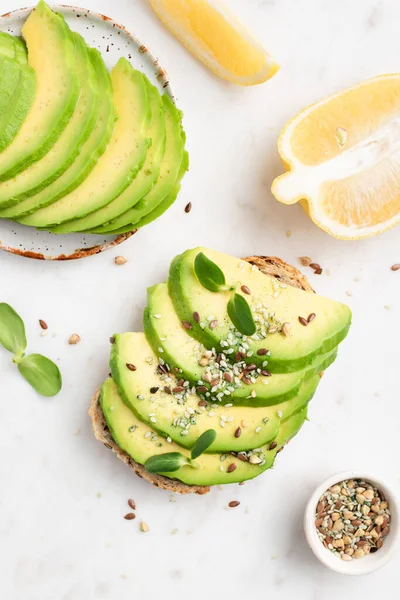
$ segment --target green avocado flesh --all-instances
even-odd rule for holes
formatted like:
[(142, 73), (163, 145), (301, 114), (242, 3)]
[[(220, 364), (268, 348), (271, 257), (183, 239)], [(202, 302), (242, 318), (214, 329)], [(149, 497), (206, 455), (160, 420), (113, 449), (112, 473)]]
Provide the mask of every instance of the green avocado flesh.
[[(188, 322), (190, 326), (189, 334), (205, 346), (230, 354), (241, 350), (246, 357), (246, 363), (250, 360), (260, 367), (266, 362), (265, 350), (269, 351), (267, 368), (270, 373), (286, 373), (300, 370), (311, 364), (318, 355), (331, 351), (345, 338), (351, 323), (351, 313), (348, 307), (338, 302), (281, 283), (277, 280), (266, 275), (245, 261), (205, 248), (196, 248), (185, 252), (172, 261), (168, 283), (169, 293), (179, 320)], [(236, 292), (244, 297), (250, 305), (257, 328), (255, 336), (247, 337), (237, 332), (228, 315), (227, 306), (232, 292), (211, 292), (201, 285), (194, 270), (194, 259), (201, 251), (222, 269), (228, 286), (236, 286)], [(316, 316), (307, 326), (302, 325), (298, 317), (307, 320), (311, 314)], [(287, 336), (280, 332), (283, 323), (288, 323), (290, 328)], [(240, 289), (246, 285), (252, 293), (246, 294)], [(194, 312), (200, 315), (200, 323), (193, 318)], [(209, 327), (213, 321), (215, 328)]]
[[(172, 282), (155, 285), (148, 289), (148, 305), (144, 312), (144, 333), (125, 333), (113, 335), (110, 362), (110, 377), (103, 385), (100, 402), (107, 423), (116, 444), (142, 465), (153, 455), (180, 451), (185, 457), (206, 430), (215, 430), (216, 438), (196, 462), (196, 468), (185, 466), (173, 473), (159, 473), (189, 484), (204, 485), (242, 481), (256, 476), (273, 465), (276, 454), (285, 442), (296, 434), (307, 417), (308, 405), (316, 392), (322, 373), (337, 357), (337, 346), (346, 333), (350, 323), (350, 311), (343, 305), (282, 283), (278, 278), (269, 277), (245, 262), (204, 248), (199, 248), (187, 252), (172, 261), (171, 272), (173, 278), (176, 264), (189, 262), (193, 271), (194, 257), (201, 251), (222, 269), (228, 286), (237, 290), (247, 285), (246, 295), (258, 324), (264, 325), (264, 320), (272, 318), (277, 330), (272, 333), (259, 328), (254, 337), (243, 336), (228, 323), (217, 341), (197, 335), (195, 326), (204, 323), (204, 331), (212, 319), (224, 324), (228, 319), (226, 312), (226, 291), (210, 292), (200, 285), (196, 275), (190, 276), (190, 269), (181, 280), (182, 291)], [(179, 293), (186, 299), (187, 312), (179, 314), (176, 307)], [(298, 317), (314, 315), (304, 326), (298, 321)], [(290, 323), (283, 334), (280, 330), (279, 323)], [(191, 287), (189, 291), (185, 288), (188, 278)], [(257, 320), (261, 311), (263, 321)]]
[[(298, 433), (307, 417), (307, 406), (282, 424), (270, 450), (270, 444), (258, 447), (246, 454), (246, 462), (230, 454), (216, 454), (210, 453), (204, 454), (196, 459), (196, 468), (185, 466), (173, 473), (165, 473), (170, 478), (177, 479), (189, 485), (213, 485), (235, 483), (252, 479), (273, 466), (277, 452), (293, 437)], [(118, 446), (137, 462), (143, 464), (152, 456), (168, 452), (180, 452), (189, 458), (189, 452), (172, 441), (170, 443), (150, 426), (138, 419), (122, 400), (118, 392), (118, 387), (110, 377), (102, 386), (100, 402), (103, 413), (112, 436)], [(250, 463), (248, 459), (254, 455), (261, 461), (258, 465)], [(228, 468), (235, 464), (234, 471)]]
[(188, 169), (189, 161), (189, 157), (187, 152), (185, 149), (181, 166), (176, 184), (166, 198), (152, 210), (133, 224), (122, 228), (112, 232), (114, 235), (128, 232), (134, 229), (138, 229), (146, 225), (160, 217), (175, 201), (181, 188), (181, 181)]
[(89, 49), (90, 57), (93, 67), (98, 88), (101, 92), (97, 98), (97, 107), (94, 126), (87, 140), (82, 147), (80, 152), (70, 167), (58, 178), (40, 192), (6, 209), (0, 210), (0, 217), (7, 218), (14, 218), (25, 224), (24, 217), (43, 207), (47, 206), (69, 194), (83, 182), (96, 165), (99, 158), (104, 152), (110, 140), (113, 131), (115, 120), (115, 115), (113, 103), (111, 80), (108, 72), (100, 53), (95, 49)]
[(42, 159), (36, 162), (13, 178), (0, 183), (0, 207), (5, 207), (15, 204), (40, 191), (66, 171), (75, 159), (84, 143), (92, 132), (96, 116), (96, 104), (99, 91), (96, 84), (95, 74), (90, 57), (89, 50), (82, 37), (77, 34), (72, 34), (75, 42), (75, 55), (78, 80), (80, 88), (80, 96), (74, 112), (64, 130), (54, 145)]
[[(153, 211), (169, 196), (175, 191), (175, 186), (183, 175), (181, 171), (182, 164), (186, 165), (185, 173), (187, 169), (187, 155), (184, 151), (185, 139), (181, 124), (181, 120), (182, 114), (176, 108), (169, 97), (164, 94), (163, 99), (164, 113), (166, 124), (166, 143), (165, 152), (161, 164), (158, 178), (151, 190), (132, 208), (110, 223), (91, 230), (92, 233), (118, 233), (122, 232), (122, 228), (128, 227), (123, 231), (129, 231), (135, 228), (140, 220)], [(172, 198), (170, 204), (172, 204)]]
[[(110, 143), (87, 178), (71, 193), (54, 203), (33, 213), (24, 219), (23, 223), (43, 228), (48, 228), (55, 233), (67, 233), (74, 230), (72, 218), (80, 218), (107, 204), (125, 190), (138, 173), (145, 160), (150, 140), (146, 136), (150, 118), (148, 96), (143, 77), (138, 71), (134, 70), (128, 61), (122, 58), (118, 62), (111, 74), (114, 104), (117, 115), (117, 119)], [(47, 227), (55, 223), (63, 225)]]
[(25, 44), (21, 38), (12, 35), (4, 32), (0, 32), (0, 57), (5, 57), (9, 59), (14, 60), (18, 63), (22, 65), (26, 65), (28, 61), (27, 54), (27, 50)]
[(0, 32), (0, 56), (5, 57), (9, 59), (16, 59), (16, 48), (14, 42), (14, 37), (9, 34), (4, 32)]
[(28, 48), (28, 63), (35, 73), (36, 79), (36, 87), (35, 96), (31, 107), (13, 140), (0, 155), (0, 181), (5, 181), (12, 178), (35, 162), (41, 159), (50, 149), (62, 133), (75, 109), (80, 91), (76, 73), (74, 43), (72, 36), (65, 22), (51, 10), (42, 0), (29, 16), (21, 30)]
[(76, 221), (67, 224), (68, 226), (73, 227), (74, 231), (87, 231), (93, 228), (109, 221), (117, 217), (128, 209), (136, 205), (147, 193), (152, 187), (158, 176), (162, 159), (165, 151), (166, 133), (166, 128), (161, 98), (156, 88), (150, 84), (146, 78), (144, 79), (148, 94), (152, 120), (146, 135), (152, 140), (151, 146), (148, 150), (145, 162), (136, 177), (123, 193), (110, 203), (93, 213)]
[[(122, 399), (138, 418), (184, 447), (191, 448), (200, 435), (209, 428), (217, 430), (217, 436), (209, 451), (238, 451), (251, 449), (274, 439), (281, 423), (305, 406), (313, 396), (319, 381), (318, 375), (302, 385), (294, 398), (276, 407), (242, 407), (230, 405), (210, 404), (206, 407), (197, 406), (200, 399), (193, 388), (183, 393), (184, 387), (177, 385), (181, 376), (166, 376), (158, 372), (158, 359), (151, 349), (143, 333), (123, 333), (115, 336), (110, 363), (111, 373), (118, 386)], [(243, 421), (247, 423), (239, 437), (235, 437), (235, 432)], [(135, 372), (129, 369), (126, 364), (134, 364), (136, 368)], [(172, 393), (165, 392), (166, 386)]]
[(22, 39), (18, 37), (14, 37), (13, 40), (14, 40), (15, 52), (15, 60), (21, 64), (25, 66), (28, 62), (28, 58), (27, 49), (25, 43)]
[(144, 74), (134, 69), (128, 60), (120, 58), (110, 75), (99, 52), (87, 46), (82, 37), (71, 31), (62, 14), (54, 13), (44, 1), (40, 0), (23, 25), (21, 38), (0, 32), (0, 217), (59, 234), (80, 232), (118, 235), (117, 228), (135, 229), (153, 221), (175, 201), (188, 165), (188, 155), (184, 148), (186, 139), (181, 123), (182, 115), (167, 94), (161, 95)]
[(1, 119), (17, 87), (21, 71), (21, 66), (15, 61), (4, 56), (0, 53), (0, 119)]
[(0, 131), (0, 152), (2, 152), (9, 146), (16, 136), (34, 102), (36, 86), (35, 73), (29, 66), (21, 65), (14, 60), (3, 58), (1, 62), (1, 89)]
[[(296, 372), (263, 376), (259, 372), (260, 368), (252, 372), (253, 381), (246, 384), (238, 377), (247, 365), (242, 358), (237, 362), (231, 355), (222, 354), (222, 365), (217, 360), (217, 352), (209, 351), (190, 335), (175, 313), (173, 303), (168, 293), (168, 286), (164, 283), (148, 288), (148, 306), (145, 310), (143, 319), (145, 335), (157, 357), (161, 357), (172, 368), (178, 368), (182, 377), (193, 385), (206, 387), (209, 392), (212, 386), (207, 382), (207, 378), (213, 380), (218, 376), (218, 381), (213, 396), (219, 395), (218, 401), (222, 403), (232, 402), (237, 405), (262, 406), (274, 405), (289, 399), (296, 395), (302, 383), (327, 368), (335, 360), (337, 353), (335, 349), (326, 354), (318, 355), (309, 366)], [(210, 397), (210, 393), (200, 395), (206, 399)], [(228, 395), (223, 395), (228, 388), (232, 393)], [(226, 373), (229, 380), (223, 378)], [(203, 360), (203, 367), (199, 362)], [(264, 368), (268, 370), (268, 363)]]

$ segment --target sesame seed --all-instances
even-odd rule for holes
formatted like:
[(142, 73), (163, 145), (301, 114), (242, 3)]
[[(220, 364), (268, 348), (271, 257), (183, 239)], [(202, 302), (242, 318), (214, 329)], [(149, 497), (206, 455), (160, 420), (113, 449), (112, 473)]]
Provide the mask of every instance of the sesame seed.
[(163, 348), (159, 347), (158, 348), (158, 352), (163, 353), (164, 352)]
[(162, 315), (160, 314), (154, 314), (153, 317), (157, 319), (161, 319), (162, 317)]
[(261, 430), (261, 426), (258, 426), (255, 430), (256, 433), (259, 433)]

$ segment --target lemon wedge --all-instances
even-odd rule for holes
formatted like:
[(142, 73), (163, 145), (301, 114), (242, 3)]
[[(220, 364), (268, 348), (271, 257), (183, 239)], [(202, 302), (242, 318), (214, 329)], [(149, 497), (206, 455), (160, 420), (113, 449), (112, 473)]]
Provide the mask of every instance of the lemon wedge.
[(310, 217), (318, 226), (330, 234), (341, 239), (357, 240), (379, 234), (400, 223), (400, 73), (376, 77), (324, 99), (299, 113), (283, 128), (278, 141), (278, 149), (287, 171), (273, 182), (272, 191), (277, 200), (285, 204), (292, 204), (299, 201)]
[(190, 52), (217, 75), (222, 78), (234, 83), (245, 86), (260, 84), (269, 79), (278, 71), (279, 67), (263, 47), (249, 32), (226, 6), (218, 0), (149, 0), (155, 12), (162, 21)]

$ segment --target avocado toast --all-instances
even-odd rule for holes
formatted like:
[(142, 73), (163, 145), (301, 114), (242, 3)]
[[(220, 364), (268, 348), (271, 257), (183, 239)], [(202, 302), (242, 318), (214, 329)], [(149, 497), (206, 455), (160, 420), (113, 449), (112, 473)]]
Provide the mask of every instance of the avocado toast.
[[(282, 294), (291, 299), (293, 290), (299, 290), (301, 307), (319, 305), (324, 315), (325, 327), (318, 330), (318, 351), (311, 362), (296, 372), (291, 362), (298, 365), (299, 359), (288, 346), (302, 347), (296, 338), (299, 334), (295, 328), (291, 337), (278, 330), (267, 333), (264, 345), (274, 347), (283, 355), (280, 344), (273, 343), (274, 336), (284, 338), (287, 344), (289, 360), (284, 361), (283, 372), (270, 373), (267, 369), (274, 353), (262, 351), (262, 366), (255, 365), (252, 354), (236, 360), (224, 345), (213, 348), (200, 343), (186, 320), (178, 322), (187, 337), (183, 338), (176, 321), (175, 298), (160, 304), (162, 313), (155, 313), (151, 301), (151, 287), (144, 320), (146, 333), (126, 333), (113, 335), (110, 365), (111, 374), (93, 399), (90, 410), (95, 436), (138, 474), (159, 487), (181, 493), (206, 493), (211, 485), (239, 482), (254, 478), (273, 466), (277, 453), (301, 428), (307, 418), (308, 404), (316, 392), (322, 371), (336, 358), (337, 344), (324, 354), (325, 341), (331, 338), (332, 327), (336, 327), (338, 312), (343, 316), (339, 330), (349, 330), (351, 313), (344, 305), (316, 296), (305, 278), (295, 269), (277, 258), (253, 257), (241, 261), (204, 248), (198, 248), (188, 252), (196, 256), (202, 252), (222, 264), (229, 259), (238, 263), (249, 263), (265, 280), (266, 290), (273, 281), (281, 285)], [(190, 462), (190, 453), (200, 436), (211, 429), (215, 431), (214, 440), (196, 461), (167, 472), (150, 472), (145, 468), (148, 460), (171, 454)], [(171, 318), (170, 326), (155, 338), (145, 324), (150, 315), (160, 322)], [(294, 307), (287, 301), (284, 319), (294, 321), (296, 315), (297, 293)], [(198, 295), (196, 308), (201, 310), (203, 296), (209, 292), (203, 287)], [(244, 284), (244, 279), (236, 282), (237, 290)], [(209, 364), (214, 351), (218, 360)], [(170, 349), (164, 357), (163, 344)], [(186, 359), (183, 369), (178, 365)], [(208, 372), (214, 380), (209, 382)], [(282, 364), (282, 358), (274, 364)], [(269, 393), (269, 385), (275, 389)]]

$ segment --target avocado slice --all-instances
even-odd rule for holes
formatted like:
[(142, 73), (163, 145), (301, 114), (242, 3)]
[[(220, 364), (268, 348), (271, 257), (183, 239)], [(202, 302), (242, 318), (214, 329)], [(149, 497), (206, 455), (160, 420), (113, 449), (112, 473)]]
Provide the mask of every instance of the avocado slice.
[(28, 63), (28, 55), (26, 45), (22, 38), (18, 37), (14, 37), (15, 55), (15, 60), (21, 64), (23, 65), (27, 65)]
[(29, 16), (21, 30), (28, 46), (29, 65), (34, 70), (36, 77), (36, 93), (32, 106), (14, 139), (0, 155), (0, 181), (5, 181), (15, 176), (45, 155), (59, 137), (67, 124), (75, 108), (80, 91), (77, 80), (75, 64), (74, 42), (68, 28), (63, 19), (58, 16), (41, 0)]
[(137, 175), (144, 163), (149, 145), (151, 141), (146, 137), (151, 118), (147, 89), (142, 74), (134, 69), (126, 59), (121, 58), (111, 73), (114, 104), (118, 116), (109, 145), (87, 178), (71, 193), (54, 203), (33, 213), (21, 221), (25, 224), (48, 229), (54, 233), (67, 233), (74, 230), (74, 220), (83, 217), (106, 205), (123, 192)]
[(11, 34), (4, 32), (0, 32), (0, 56), (8, 58), (15, 61), (20, 64), (26, 65), (28, 61), (27, 54), (27, 50), (25, 44), (21, 38), (13, 36)]
[[(317, 356), (310, 365), (297, 372), (262, 376), (259, 368), (250, 373), (254, 380), (246, 384), (238, 377), (243, 371), (246, 365), (241, 356), (237, 362), (232, 355), (223, 354), (218, 358), (215, 351), (209, 351), (190, 335), (175, 313), (173, 303), (168, 293), (167, 283), (153, 285), (148, 290), (148, 305), (144, 312), (144, 331), (147, 339), (157, 357), (161, 357), (172, 369), (177, 368), (184, 379), (189, 381), (191, 385), (206, 387), (208, 391), (207, 395), (199, 394), (206, 399), (219, 395), (218, 402), (244, 406), (272, 406), (289, 399), (297, 394), (302, 383), (328, 367), (337, 357), (337, 349)], [(215, 379), (218, 375), (218, 382), (215, 387), (214, 394), (210, 394), (211, 386), (207, 379)], [(200, 361), (207, 364), (200, 365)], [(228, 379), (224, 378), (226, 373)]]
[(54, 145), (44, 157), (14, 177), (0, 184), (0, 207), (6, 207), (15, 204), (40, 191), (65, 172), (75, 159), (84, 143), (92, 132), (97, 115), (96, 108), (99, 91), (97, 85), (93, 66), (91, 61), (88, 47), (83, 39), (79, 34), (72, 33), (75, 43), (76, 70), (81, 91), (78, 102), (69, 122)]
[[(204, 248), (197, 248), (187, 251), (172, 260), (168, 283), (170, 296), (179, 319), (190, 323), (191, 329), (187, 332), (209, 349), (215, 348), (228, 354), (242, 350), (246, 361), (261, 366), (265, 363), (265, 351), (269, 350), (268, 371), (272, 373), (286, 373), (300, 370), (311, 364), (315, 357), (336, 347), (346, 337), (351, 321), (351, 311), (346, 305), (281, 283), (274, 278), (267, 276), (249, 263), (216, 251)], [(257, 327), (256, 334), (251, 337), (242, 336), (234, 327), (228, 315), (227, 308), (232, 292), (211, 292), (201, 285), (195, 273), (194, 266), (195, 257), (202, 252), (222, 269), (228, 286), (236, 286), (236, 292), (244, 297), (250, 305)], [(290, 325), (289, 335), (285, 336), (279, 331), (283, 322)], [(298, 319), (307, 320), (312, 313), (316, 317), (305, 326)], [(241, 289), (243, 285), (248, 287), (251, 294), (246, 294)], [(200, 323), (193, 318), (194, 313), (200, 314)]]
[(102, 208), (91, 214), (68, 224), (71, 230), (76, 231), (88, 231), (93, 228), (101, 225), (115, 218), (137, 204), (147, 193), (153, 186), (159, 174), (162, 159), (165, 151), (166, 137), (166, 130), (161, 99), (157, 89), (151, 85), (146, 76), (143, 76), (149, 97), (149, 101), (152, 118), (147, 134), (152, 141), (151, 145), (147, 153), (146, 159), (138, 174), (125, 191), (111, 202)]
[[(267, 444), (240, 456), (247, 462), (229, 454), (204, 454), (196, 459), (197, 468), (186, 466), (173, 473), (165, 473), (167, 477), (179, 480), (190, 485), (212, 485), (234, 483), (252, 479), (273, 466), (276, 455), (282, 447), (286, 443), (298, 433), (307, 418), (307, 407), (293, 416), (280, 427), (273, 449)], [(135, 415), (124, 403), (119, 395), (117, 384), (110, 378), (104, 382), (101, 390), (100, 403), (109, 429), (117, 445), (137, 462), (143, 464), (152, 456), (168, 452), (180, 452), (189, 458), (189, 452), (174, 442), (168, 442), (153, 429), (138, 419)], [(250, 463), (249, 458), (254, 454), (261, 461), (258, 465)], [(235, 464), (235, 470), (228, 472), (228, 466)]]
[[(307, 404), (314, 394), (319, 381), (318, 375), (302, 385), (295, 397), (278, 406), (264, 407), (222, 405), (216, 402), (207, 406), (199, 406), (200, 399), (181, 377), (180, 374), (173, 375), (160, 372), (158, 361), (143, 333), (125, 333), (116, 335), (111, 354), (110, 369), (123, 400), (139, 419), (147, 423), (156, 430), (166, 435), (184, 447), (191, 448), (203, 431), (213, 427), (217, 432), (217, 437), (209, 450), (218, 452), (247, 450), (265, 444), (276, 436), (280, 424)], [(241, 428), (241, 436), (235, 437), (237, 428)], [(133, 365), (137, 368), (133, 370), (126, 365)], [(166, 393), (166, 388), (172, 393)]]
[(17, 87), (19, 81), (21, 70), (21, 66), (16, 61), (3, 56), (0, 50), (0, 119), (7, 107)]
[(12, 60), (16, 59), (16, 48), (14, 42), (14, 38), (12, 35), (5, 32), (0, 32), (0, 56), (2, 56)]
[(115, 120), (111, 81), (108, 71), (100, 53), (95, 49), (89, 49), (90, 56), (93, 67), (98, 88), (101, 92), (97, 99), (96, 119), (93, 130), (72, 165), (58, 178), (40, 192), (6, 209), (0, 210), (0, 218), (12, 218), (24, 223), (23, 218), (33, 212), (62, 198), (77, 188), (86, 178), (96, 165), (99, 158), (104, 152), (110, 140), (113, 131)]
[(0, 152), (2, 152), (9, 146), (16, 136), (33, 104), (35, 96), (36, 84), (34, 71), (28, 66), (21, 65), (14, 60), (3, 58), (2, 61), (1, 80), (2, 100), (2, 110), (0, 110)]
[(166, 124), (166, 147), (158, 178), (151, 190), (132, 208), (124, 213), (119, 217), (111, 222), (102, 226), (90, 230), (91, 233), (97, 233), (110, 234), (119, 233), (121, 229), (127, 227), (128, 231), (132, 230), (140, 220), (151, 212), (174, 191), (179, 177), (181, 177), (181, 168), (183, 160), (187, 160), (187, 155), (184, 155), (185, 135), (182, 129), (181, 121), (182, 113), (177, 109), (168, 95), (164, 94), (163, 99), (164, 112)]
[(181, 188), (181, 180), (187, 171), (189, 163), (189, 155), (185, 149), (184, 153), (178, 179), (170, 194), (159, 204), (152, 210), (133, 224), (112, 232), (115, 235), (131, 231), (134, 229), (138, 229), (148, 224), (156, 219), (164, 213), (175, 201)]

